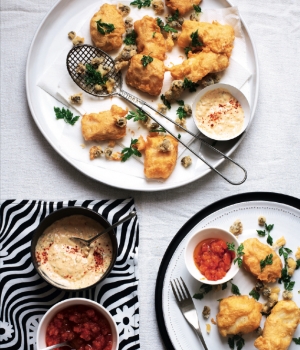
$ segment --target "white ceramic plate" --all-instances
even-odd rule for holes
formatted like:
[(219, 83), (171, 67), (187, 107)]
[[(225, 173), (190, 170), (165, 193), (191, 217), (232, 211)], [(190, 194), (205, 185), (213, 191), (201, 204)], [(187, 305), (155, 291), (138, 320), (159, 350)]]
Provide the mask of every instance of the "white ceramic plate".
[[(170, 286), (170, 281), (181, 276), (186, 283), (191, 295), (197, 293), (201, 284), (193, 278), (187, 270), (184, 261), (185, 245), (191, 235), (206, 227), (220, 227), (228, 230), (231, 224), (238, 218), (243, 222), (244, 230), (238, 241), (242, 242), (249, 237), (256, 237), (266, 244), (266, 237), (261, 239), (255, 231), (262, 228), (258, 225), (258, 215), (266, 216), (268, 224), (274, 224), (274, 228), (271, 232), (274, 242), (283, 235), (287, 240), (286, 246), (295, 252), (300, 245), (299, 241), (300, 223), (300, 200), (287, 196), (275, 194), (256, 194), (249, 193), (231, 197), (213, 204), (197, 214), (180, 230), (171, 243), (163, 260), (157, 281), (156, 298), (156, 309), (159, 326), (163, 339), (168, 349), (184, 350), (195, 349), (203, 349), (198, 339), (183, 317), (177, 305)], [(201, 329), (208, 349), (229, 349), (226, 338), (220, 336), (217, 327), (209, 321), (203, 320), (202, 311), (205, 304), (211, 308), (211, 318), (215, 319), (218, 311), (218, 300), (232, 294), (229, 287), (223, 291), (213, 291), (209, 293), (201, 300), (194, 300), (200, 322)], [(241, 269), (233, 279), (233, 283), (239, 287), (241, 294), (248, 295), (255, 283), (255, 278), (245, 271)], [(292, 279), (296, 282), (293, 292), (295, 302), (300, 306), (300, 270), (296, 270)], [(244, 336), (245, 342), (244, 350), (253, 350), (255, 337), (252, 333)], [(211, 333), (207, 334), (205, 324), (210, 323), (212, 328)], [(288, 350), (297, 350), (297, 345), (292, 342)], [(299, 338), (300, 334), (300, 326), (293, 337)], [(282, 299), (283, 284), (277, 284), (282, 289), (278, 300)], [(259, 301), (265, 303), (266, 299), (261, 296)], [(264, 315), (261, 324), (262, 328), (266, 319)], [(286, 204), (291, 203), (294, 207)], [(256, 201), (255, 198), (262, 198)], [(159, 300), (161, 298), (161, 306)]]
[[(83, 10), (100, 6), (103, 1), (87, 0), (83, 4), (82, 0), (76, 0), (68, 1), (60, 0), (53, 6), (39, 27), (34, 37), (28, 56), (26, 71), (26, 86), (28, 103), (34, 119), (39, 129), (47, 140), (60, 155), (77, 169), (86, 175), (96, 180), (111, 186), (126, 189), (148, 191), (159, 191), (179, 187), (202, 177), (211, 171), (202, 161), (193, 172), (177, 165), (175, 169), (177, 176), (172, 176), (164, 182), (148, 181), (143, 177), (143, 167), (141, 163), (137, 164), (137, 173), (142, 176), (134, 176), (111, 169), (100, 168), (91, 163), (83, 162), (71, 157), (61, 149), (59, 141), (60, 128), (53, 115), (53, 106), (57, 105), (57, 101), (36, 85), (44, 72), (55, 60), (59, 53), (59, 38), (66, 35), (68, 28), (72, 27), (72, 19), (75, 25), (79, 21), (87, 21), (79, 16)], [(257, 101), (259, 80), (257, 56), (252, 39), (244, 22), (242, 20), (247, 50), (248, 70), (253, 74), (245, 85), (249, 93), (249, 101), (251, 108), (251, 121), (253, 118)], [(229, 155), (237, 148), (243, 138), (244, 134), (233, 141), (216, 145), (220, 150)], [(230, 3), (224, 0), (208, 0), (203, 3), (202, 9), (209, 8), (220, 8), (231, 7)], [(204, 151), (202, 155), (215, 167), (222, 163), (223, 159)], [(149, 9), (149, 15), (154, 16), (154, 12)]]

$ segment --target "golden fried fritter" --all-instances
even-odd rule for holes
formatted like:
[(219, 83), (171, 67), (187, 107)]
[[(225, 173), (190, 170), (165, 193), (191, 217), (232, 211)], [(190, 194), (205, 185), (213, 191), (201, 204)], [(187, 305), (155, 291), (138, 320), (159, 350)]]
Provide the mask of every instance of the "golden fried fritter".
[[(144, 172), (146, 177), (150, 179), (158, 179), (160, 178), (165, 179), (169, 177), (173, 171), (175, 167), (177, 159), (178, 151), (178, 141), (171, 136), (168, 135), (164, 136), (157, 135), (155, 136), (148, 136), (147, 139), (145, 151)], [(170, 141), (170, 146), (171, 146), (169, 151), (162, 151), (161, 147), (164, 141), (165, 140)]]
[(200, 80), (209, 73), (215, 73), (225, 70), (229, 65), (229, 58), (225, 55), (221, 54), (217, 54), (210, 51), (207, 52), (203, 50), (204, 51), (194, 54), (190, 53), (189, 58), (179, 65), (175, 65), (168, 69), (171, 73), (173, 79), (178, 80), (184, 80), (185, 77), (194, 82), (196, 82)]
[(270, 315), (267, 318), (264, 327), (262, 336), (259, 337), (255, 340), (254, 345), (257, 349), (262, 350), (284, 350), (288, 349), (292, 339), (294, 333), (300, 321), (300, 310), (295, 302), (291, 300), (282, 300), (277, 303), (272, 310)]
[(259, 327), (262, 316), (261, 312), (262, 304), (258, 302), (253, 298), (248, 297), (247, 295), (236, 296), (235, 295), (222, 299), (219, 304), (219, 313), (216, 315), (219, 332), (222, 336), (233, 335), (240, 333), (244, 334), (249, 333), (253, 331)]
[(116, 105), (112, 105), (110, 111), (105, 111), (98, 113), (85, 114), (82, 118), (81, 123), (82, 132), (83, 136), (86, 141), (116, 140), (121, 138), (125, 136), (126, 132), (126, 125), (122, 127), (116, 125), (119, 119), (124, 117), (128, 112), (127, 110), (124, 110)]
[(166, 0), (165, 3), (166, 5), (172, 12), (178, 11), (180, 15), (183, 15), (192, 10), (193, 10), (193, 5), (199, 5), (201, 1), (202, 0)]
[(146, 15), (140, 20), (134, 21), (134, 29), (137, 35), (136, 44), (137, 42), (137, 49), (138, 53), (145, 55), (151, 54), (151, 57), (154, 57), (160, 60), (164, 60), (167, 51), (164, 37), (161, 33), (160, 29), (155, 18)]
[(209, 50), (217, 54), (224, 54), (229, 57), (230, 57), (233, 47), (233, 43), (235, 38), (234, 29), (229, 25), (223, 25), (216, 22), (211, 23), (191, 21), (187, 20), (183, 22), (182, 31), (178, 38), (178, 46), (183, 48), (192, 46), (191, 34), (196, 32), (198, 29), (198, 37), (204, 48), (209, 48)]
[[(243, 242), (244, 248), (243, 262), (243, 266), (246, 270), (250, 272), (261, 281), (268, 283), (275, 282), (277, 278), (281, 277), (282, 264), (281, 260), (277, 253), (269, 246), (260, 242), (257, 238), (250, 238)], [(272, 260), (272, 264), (265, 266), (262, 270), (260, 263), (263, 259), (264, 261), (269, 254), (273, 254)]]
[[(117, 49), (121, 47), (123, 42), (122, 36), (125, 32), (125, 26), (122, 15), (119, 11), (115, 5), (103, 4), (98, 12), (94, 14), (90, 22), (90, 28), (91, 38), (95, 46), (107, 52)], [(105, 31), (105, 35), (100, 33), (97, 28), (97, 21), (101, 21), (101, 23), (112, 25), (115, 27), (112, 32), (107, 33), (108, 28), (104, 26), (100, 27)]]
[(145, 67), (143, 66), (142, 62), (143, 54), (138, 54), (131, 57), (130, 65), (127, 71), (125, 79), (127, 84), (135, 88), (148, 93), (151, 95), (156, 96), (160, 94), (163, 84), (165, 69), (164, 63), (160, 60), (156, 58), (152, 58), (154, 60)]

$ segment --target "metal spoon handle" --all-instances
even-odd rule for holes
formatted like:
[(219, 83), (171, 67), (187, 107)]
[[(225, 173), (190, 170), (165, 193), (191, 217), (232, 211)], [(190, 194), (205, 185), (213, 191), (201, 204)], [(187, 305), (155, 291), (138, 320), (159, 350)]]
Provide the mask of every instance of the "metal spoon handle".
[(64, 343), (55, 344), (57, 345), (52, 345), (48, 347), (41, 349), (39, 350), (49, 350), (62, 347), (66, 346), (70, 346), (68, 347), (72, 348), (71, 345), (70, 345), (66, 342), (62, 342)]
[(107, 228), (103, 231), (98, 234), (89, 240), (86, 240), (87, 244), (89, 245), (98, 238), (102, 235), (112, 230), (116, 227), (125, 222), (126, 221), (127, 221), (135, 216), (136, 216), (136, 211), (132, 211), (130, 214), (125, 217), (114, 224)]
[[(144, 101), (132, 95), (126, 91), (121, 90), (115, 94), (125, 99), (131, 103), (138, 108), (142, 110), (152, 119), (161, 126), (172, 136), (199, 159), (205, 163), (208, 167), (219, 175), (225, 180), (229, 183), (233, 185), (239, 185), (245, 182), (247, 178), (247, 172), (245, 168), (244, 168), (232, 159), (222, 152), (214, 147), (197, 135), (188, 130), (168, 117), (158, 111), (150, 105)], [(166, 119), (182, 129), (194, 137), (199, 140), (207, 146), (214, 151), (218, 153), (238, 167), (243, 171), (244, 175), (243, 179), (239, 182), (235, 182), (230, 180), (209, 163), (203, 157), (196, 153), (181, 140), (171, 132), (167, 129), (156, 119), (145, 110), (143, 106), (146, 106)]]

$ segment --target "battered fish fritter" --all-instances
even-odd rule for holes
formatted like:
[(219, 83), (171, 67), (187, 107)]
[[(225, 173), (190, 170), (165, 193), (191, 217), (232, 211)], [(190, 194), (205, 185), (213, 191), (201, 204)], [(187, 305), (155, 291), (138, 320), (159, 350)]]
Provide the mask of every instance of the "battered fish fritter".
[(142, 91), (154, 96), (156, 96), (160, 94), (163, 84), (165, 69), (164, 63), (160, 60), (156, 58), (152, 58), (154, 60), (145, 67), (143, 66), (142, 62), (143, 54), (138, 54), (131, 57), (130, 65), (127, 71), (126, 76), (126, 83), (131, 86)]
[(200, 22), (185, 20), (182, 26), (182, 31), (178, 38), (178, 46), (183, 48), (192, 46), (191, 43), (192, 43), (191, 34), (196, 32), (198, 29), (198, 40), (202, 43), (204, 48), (209, 48), (209, 50), (217, 54), (224, 54), (229, 58), (233, 49), (233, 45), (235, 37), (234, 29), (229, 25), (223, 25), (216, 22), (210, 23), (204, 22)]
[(179, 65), (175, 65), (168, 69), (171, 73), (173, 79), (178, 80), (184, 80), (185, 77), (192, 81), (196, 82), (200, 80), (209, 73), (215, 73), (225, 70), (229, 65), (229, 59), (226, 55), (222, 54), (218, 54), (208, 51), (203, 50), (202, 52), (197, 53), (193, 54), (189, 53), (189, 58)]
[(140, 20), (134, 21), (134, 29), (137, 35), (136, 41), (137, 45), (137, 49), (138, 53), (145, 55), (151, 54), (151, 57), (154, 57), (160, 60), (165, 60), (166, 50), (167, 52), (165, 40), (162, 34), (155, 18), (149, 16), (145, 16)]
[(300, 310), (295, 302), (291, 300), (282, 300), (277, 303), (272, 310), (271, 313), (267, 318), (264, 327), (262, 336), (259, 337), (255, 340), (254, 345), (257, 349), (262, 350), (287, 350), (292, 340), (293, 335), (300, 321)]
[(183, 15), (192, 10), (193, 10), (193, 5), (199, 5), (201, 1), (202, 0), (166, 0), (165, 3), (166, 5), (172, 12), (178, 11), (180, 15)]
[[(122, 15), (115, 5), (103, 4), (98, 12), (94, 14), (90, 22), (90, 28), (91, 38), (95, 46), (107, 52), (120, 48), (122, 46), (123, 42), (122, 36), (125, 32), (125, 26)], [(114, 27), (113, 31), (109, 33), (101, 34), (97, 29), (97, 21), (102, 21), (100, 22), (108, 25), (112, 24)], [(106, 32), (107, 28), (102, 27)]]
[[(281, 260), (277, 253), (269, 246), (260, 242), (257, 238), (251, 238), (243, 241), (244, 249), (243, 262), (243, 266), (246, 270), (250, 272), (261, 281), (267, 283), (275, 282), (277, 278), (281, 277), (282, 264)], [(268, 255), (273, 254), (273, 264), (266, 265), (262, 270), (260, 264), (261, 260), (265, 260)]]
[(258, 302), (253, 298), (251, 298), (246, 295), (236, 296), (235, 295), (222, 299), (219, 304), (219, 312), (216, 317), (218, 326), (219, 332), (222, 336), (233, 335), (240, 333), (245, 334), (249, 333), (253, 331), (259, 327), (262, 316), (261, 312), (262, 308), (262, 304)]
[(122, 108), (116, 105), (112, 105), (110, 111), (105, 111), (98, 113), (85, 114), (82, 118), (81, 123), (82, 132), (83, 136), (86, 141), (118, 140), (126, 135), (126, 126), (120, 127), (116, 125), (118, 119), (124, 117), (128, 112), (127, 110), (123, 110)]

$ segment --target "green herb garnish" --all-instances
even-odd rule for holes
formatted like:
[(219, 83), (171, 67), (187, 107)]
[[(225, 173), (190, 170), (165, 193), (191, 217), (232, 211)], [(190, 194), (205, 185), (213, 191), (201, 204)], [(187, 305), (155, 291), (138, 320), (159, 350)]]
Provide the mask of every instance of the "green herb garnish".
[(169, 101), (166, 99), (165, 95), (162, 94), (161, 97), (161, 99), (164, 105), (169, 109), (171, 109), (171, 105)]
[(203, 300), (204, 295), (210, 292), (210, 291), (214, 288), (210, 285), (203, 284), (200, 286), (199, 293), (194, 294), (193, 298), (201, 300), (202, 298)]
[(259, 236), (264, 237), (265, 237), (266, 233), (265, 230), (256, 230)]
[(131, 1), (130, 5), (137, 6), (139, 10), (140, 9), (143, 7), (150, 7), (152, 0), (136, 0), (132, 2)]
[(297, 259), (296, 262), (296, 270), (300, 268), (300, 259)]
[(225, 290), (227, 287), (227, 282), (226, 282), (222, 284), (222, 290)]
[(182, 100), (178, 100), (176, 101), (180, 106), (184, 106), (184, 101)]
[(241, 295), (241, 294), (238, 287), (236, 287), (238, 286), (234, 284), (230, 281), (228, 282), (230, 282), (232, 286), (231, 287), (231, 292), (236, 295)]
[(236, 343), (237, 349), (237, 350), (241, 350), (245, 344), (245, 342), (243, 338), (239, 335), (234, 335), (231, 339), (229, 336), (228, 340), (228, 344), (230, 348), (230, 349), (234, 349)]
[(195, 92), (197, 87), (200, 85), (198, 84), (193, 82), (187, 78), (186, 77), (184, 78), (183, 87), (185, 89), (189, 89), (189, 92)]
[(108, 79), (99, 72), (90, 64), (86, 64), (86, 70), (85, 79), (85, 83), (88, 85), (95, 85), (97, 84), (101, 85), (105, 85)]
[(284, 284), (285, 290), (290, 291), (292, 291), (294, 287), (295, 283), (295, 281), (291, 281), (289, 282), (285, 282)]
[(244, 248), (244, 246), (242, 243), (237, 249), (237, 258), (234, 259), (234, 265), (237, 261), (238, 262), (238, 266), (241, 267), (242, 265), (242, 257), (245, 253), (243, 252)]
[(203, 44), (199, 39), (198, 33), (198, 29), (190, 35), (191, 39), (192, 39), (191, 46), (194, 47), (199, 47), (203, 46)]
[(199, 5), (195, 5), (194, 3), (193, 7), (196, 13), (201, 13), (202, 11), (200, 6)]
[(155, 30), (152, 35), (152, 38), (154, 38), (156, 33)]
[(254, 288), (250, 293), (249, 291), (249, 295), (251, 296), (258, 301), (260, 297), (259, 291), (258, 293)]
[(184, 50), (186, 56), (188, 59), (188, 55), (191, 50), (192, 52), (192, 48), (190, 47), (185, 47)]
[(286, 248), (283, 246), (279, 248), (279, 252), (278, 250), (280, 256), (283, 256), (285, 261), (288, 259), (288, 255), (293, 252), (292, 251), (292, 250), (288, 248)]
[(266, 266), (267, 265), (271, 265), (273, 262), (273, 254), (268, 254), (270, 255), (267, 255), (265, 259), (260, 261), (261, 272)]
[(184, 117), (185, 119), (187, 115), (186, 109), (185, 111), (184, 107), (180, 106), (177, 110), (176, 113), (181, 121)]
[(162, 31), (168, 32), (172, 32), (177, 33), (178, 31), (167, 24), (165, 26), (164, 23), (159, 17), (155, 20), (157, 20), (157, 23), (161, 30)]
[(143, 67), (145, 67), (150, 63), (154, 60), (153, 59), (150, 55), (150, 54), (148, 55), (143, 55), (142, 59), (141, 60)]
[(104, 23), (101, 19), (97, 21), (96, 20), (97, 28), (98, 32), (102, 34), (103, 35), (108, 34), (114, 31), (115, 29), (114, 25), (110, 23)]
[(166, 129), (165, 128), (161, 126), (160, 128), (156, 129), (150, 130), (150, 132), (157, 132), (160, 133), (158, 132), (166, 133)]
[(136, 45), (136, 41), (137, 35), (135, 31), (133, 30), (131, 33), (127, 34), (126, 35), (124, 40), (122, 41), (127, 45)]
[(228, 250), (235, 251), (235, 244), (233, 243), (226, 242)]
[(56, 116), (56, 119), (62, 119), (67, 123), (72, 125), (76, 124), (75, 123), (79, 118), (79, 116), (77, 116), (73, 117), (73, 113), (68, 109), (65, 109), (64, 106), (61, 110), (59, 107), (54, 107), (54, 111)]
[(179, 17), (179, 11), (177, 8), (176, 10), (172, 16), (168, 16), (167, 18), (167, 22), (169, 22), (169, 23), (174, 21), (178, 21)]
[(178, 134), (177, 138), (178, 136), (178, 139), (181, 139), (181, 134)]
[(268, 238), (267, 236), (267, 242), (269, 245), (273, 245), (273, 239), (270, 235), (270, 233), (274, 226), (274, 224), (267, 225), (267, 223), (265, 223), (265, 230), (257, 230), (258, 235), (262, 237), (263, 237), (267, 234)]
[(127, 160), (133, 155), (138, 156), (136, 157), (141, 157), (141, 153), (134, 147), (133, 146), (137, 144), (138, 140), (136, 139), (131, 139), (131, 143), (129, 147), (124, 148), (121, 152), (122, 153), (121, 158), (121, 162), (125, 162)]
[(294, 344), (300, 345), (300, 337), (296, 338), (292, 338), (292, 340), (296, 343)]
[(138, 109), (134, 112), (135, 111), (130, 111), (126, 117), (127, 120), (131, 120), (133, 117), (133, 122), (140, 121), (146, 122), (148, 120), (148, 116), (145, 113), (145, 112), (140, 109)]

